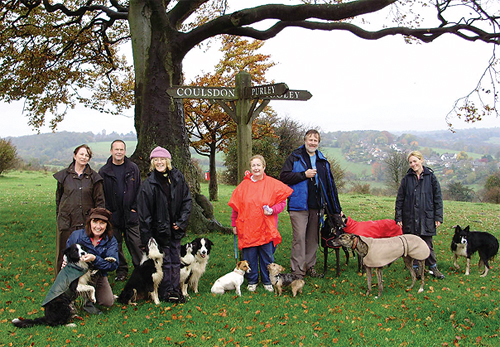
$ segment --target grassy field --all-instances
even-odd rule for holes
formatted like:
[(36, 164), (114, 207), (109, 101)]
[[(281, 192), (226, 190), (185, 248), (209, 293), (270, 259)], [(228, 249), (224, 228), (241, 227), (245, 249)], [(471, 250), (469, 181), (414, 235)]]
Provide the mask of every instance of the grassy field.
[(358, 163), (346, 160), (343, 153), (341, 148), (337, 147), (325, 147), (320, 150), (330, 159), (335, 159), (340, 165), (344, 170), (349, 171), (359, 176), (371, 175), (371, 170), (372, 166), (370, 164)]
[[(417, 294), (417, 289), (406, 292), (409, 276), (400, 260), (384, 271), (385, 286), (382, 298), (365, 297), (366, 278), (358, 273), (355, 261), (343, 267), (339, 278), (334, 273), (334, 256), (330, 256), (328, 275), (322, 279), (307, 278), (303, 294), (293, 298), (288, 290), (284, 296), (278, 297), (259, 288), (255, 294), (242, 289), (242, 298), (231, 293), (220, 296), (210, 294), (210, 286), (221, 275), (232, 270), (235, 264), (233, 235), (206, 234), (215, 244), (206, 273), (200, 281), (200, 294), (192, 294), (187, 304), (175, 305), (163, 303), (157, 307), (149, 301), (130, 306), (117, 304), (99, 316), (82, 315), (82, 320), (76, 320), (77, 327), (36, 327), (22, 330), (13, 327), (10, 322), (15, 317), (33, 317), (43, 314), (40, 304), (51, 286), (55, 244), (55, 212), (54, 199), (55, 181), (50, 174), (35, 172), (13, 172), (0, 177), (0, 346), (164, 346), (168, 345), (195, 346), (291, 346), (498, 346), (500, 319), (499, 315), (500, 269), (497, 261), (492, 263), (492, 269), (486, 278), (479, 278), (476, 255), (470, 277), (452, 268), (452, 257), (449, 247), (453, 224), (470, 225), (474, 229), (487, 230), (499, 237), (500, 207), (492, 204), (445, 202), (445, 221), (435, 239), (439, 268), (447, 275), (444, 280), (427, 279), (424, 293)], [(393, 218), (394, 198), (359, 195), (340, 195), (344, 212), (356, 220)], [(289, 268), (291, 229), (288, 214), (284, 211), (280, 216), (279, 228), (284, 239), (276, 253), (276, 261)], [(214, 204), (217, 218), (225, 225), (229, 225), (230, 211), (227, 202), (234, 187), (221, 186), (220, 201)], [(113, 282), (114, 275), (110, 277), (115, 294), (119, 294), (125, 284)], [(323, 268), (322, 254), (318, 252), (318, 268)], [(185, 241), (193, 239), (196, 235), (189, 235)]]

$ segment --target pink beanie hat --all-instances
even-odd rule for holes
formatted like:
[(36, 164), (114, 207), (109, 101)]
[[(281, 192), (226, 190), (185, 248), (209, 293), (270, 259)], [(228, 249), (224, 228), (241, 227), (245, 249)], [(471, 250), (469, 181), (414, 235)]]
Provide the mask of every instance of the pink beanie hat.
[(168, 150), (159, 146), (155, 147), (157, 148), (154, 148), (150, 155), (150, 159), (157, 158), (166, 158), (171, 159), (171, 155)]

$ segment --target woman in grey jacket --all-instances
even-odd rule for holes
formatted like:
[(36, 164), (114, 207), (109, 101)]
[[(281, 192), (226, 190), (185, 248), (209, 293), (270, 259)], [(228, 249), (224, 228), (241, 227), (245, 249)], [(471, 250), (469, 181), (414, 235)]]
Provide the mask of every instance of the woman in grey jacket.
[(423, 155), (418, 151), (413, 151), (408, 156), (408, 160), (410, 167), (398, 190), (395, 207), (395, 220), (398, 225), (402, 226), (404, 234), (412, 234), (420, 236), (427, 244), (430, 250), (430, 255), (426, 262), (431, 274), (438, 279), (443, 279), (444, 275), (438, 270), (437, 265), (436, 256), (433, 247), (433, 242), (432, 238), (436, 235), (436, 229), (440, 226), (443, 221), (443, 204), (440, 186), (431, 168), (423, 166), (424, 160)]

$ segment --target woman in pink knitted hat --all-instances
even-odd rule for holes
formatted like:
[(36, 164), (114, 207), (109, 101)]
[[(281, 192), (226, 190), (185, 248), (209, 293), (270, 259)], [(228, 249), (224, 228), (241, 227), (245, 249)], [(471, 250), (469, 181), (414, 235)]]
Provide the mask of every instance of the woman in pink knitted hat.
[(163, 269), (163, 279), (158, 291), (160, 300), (171, 302), (181, 302), (185, 301), (180, 289), (180, 254), (181, 238), (185, 236), (185, 231), (187, 227), (192, 205), (192, 201), (189, 188), (182, 173), (171, 165), (171, 155), (167, 149), (157, 146), (151, 153), (150, 158), (151, 162), (150, 171), (147, 178), (142, 185), (138, 197), (138, 207), (139, 223), (142, 246), (146, 245), (151, 237), (155, 238), (164, 254)]

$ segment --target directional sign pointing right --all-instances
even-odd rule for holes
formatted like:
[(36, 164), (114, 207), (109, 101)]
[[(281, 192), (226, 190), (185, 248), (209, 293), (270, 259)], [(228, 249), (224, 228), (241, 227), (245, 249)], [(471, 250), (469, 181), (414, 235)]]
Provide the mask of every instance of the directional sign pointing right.
[(281, 100), (295, 100), (304, 101), (309, 100), (312, 96), (312, 95), (309, 91), (303, 90), (288, 90), (287, 92), (281, 95), (275, 95), (263, 96), (262, 99)]
[(259, 99), (266, 98), (269, 96), (274, 96), (281, 95), (288, 91), (288, 86), (284, 83), (276, 83), (278, 84), (273, 84), (257, 86), (246, 88), (245, 93), (247, 97), (254, 99)]

